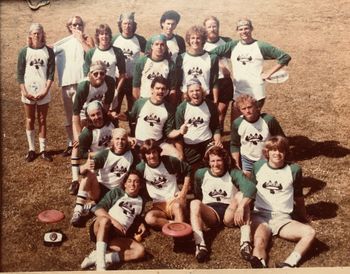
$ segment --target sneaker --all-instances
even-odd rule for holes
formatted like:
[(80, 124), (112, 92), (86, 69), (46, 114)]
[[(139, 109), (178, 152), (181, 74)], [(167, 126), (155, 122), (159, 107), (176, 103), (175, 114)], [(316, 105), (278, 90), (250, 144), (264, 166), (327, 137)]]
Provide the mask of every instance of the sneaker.
[(77, 181), (72, 181), (69, 187), (69, 194), (72, 195), (77, 195), (79, 187), (79, 182)]
[(27, 162), (32, 162), (34, 159), (35, 161), (36, 155), (35, 151), (31, 150), (30, 150), (26, 156), (25, 158)]
[(197, 245), (196, 250), (195, 256), (198, 262), (201, 263), (205, 262), (208, 258), (209, 257), (209, 253), (206, 247), (207, 246), (201, 245)]
[(53, 160), (52, 156), (46, 151), (43, 151), (41, 154), (41, 158), (45, 160), (45, 161), (52, 162)]
[(71, 225), (75, 227), (81, 227), (82, 223), (82, 212), (78, 211), (74, 211), (72, 217), (70, 221)]
[(96, 261), (96, 252), (94, 249), (88, 256), (84, 258), (83, 262), (81, 264), (81, 269), (85, 269), (95, 265)]
[(90, 213), (94, 213), (96, 204), (93, 202), (88, 203), (84, 204), (82, 214), (82, 216), (86, 216), (90, 214)]
[(253, 249), (251, 243), (247, 241), (245, 241), (245, 243), (244, 241), (240, 247), (240, 253), (242, 258), (247, 261), (250, 261), (251, 257), (252, 249)]
[(276, 263), (276, 268), (294, 268), (297, 266), (293, 266), (285, 262), (279, 262), (281, 263)]
[(251, 256), (250, 261), (249, 261), (251, 265), (252, 268), (266, 268), (266, 267), (259, 258), (255, 256)]
[(71, 146), (69, 146), (62, 152), (62, 156), (65, 157), (71, 156), (73, 147)]

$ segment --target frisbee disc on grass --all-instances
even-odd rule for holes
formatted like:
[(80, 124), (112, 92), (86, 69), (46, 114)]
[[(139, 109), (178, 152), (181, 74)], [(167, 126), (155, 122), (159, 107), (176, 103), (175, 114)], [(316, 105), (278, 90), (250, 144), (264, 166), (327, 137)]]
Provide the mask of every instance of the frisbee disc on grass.
[(58, 210), (52, 209), (48, 209), (50, 210), (45, 210), (39, 213), (38, 216), (39, 221), (43, 222), (44, 223), (56, 223), (64, 219), (64, 213)]
[(171, 222), (173, 223), (168, 223), (163, 226), (162, 231), (166, 236), (177, 237), (184, 237), (190, 235), (192, 232), (192, 228), (189, 224), (181, 222)]
[(277, 84), (275, 83), (282, 83), (288, 80), (289, 76), (289, 73), (285, 70), (281, 69), (271, 75), (270, 77), (265, 80), (269, 83)]

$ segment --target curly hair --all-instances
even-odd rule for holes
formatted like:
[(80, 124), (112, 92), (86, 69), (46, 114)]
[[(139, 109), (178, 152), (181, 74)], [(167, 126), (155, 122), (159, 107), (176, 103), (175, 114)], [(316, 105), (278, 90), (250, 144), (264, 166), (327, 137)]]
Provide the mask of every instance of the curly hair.
[(205, 28), (203, 26), (195, 25), (188, 29), (186, 33), (185, 38), (187, 44), (190, 45), (190, 39), (191, 35), (196, 34), (201, 38), (202, 45), (203, 47), (206, 42), (207, 38), (207, 32)]
[(204, 159), (208, 167), (210, 167), (209, 163), (210, 155), (215, 155), (219, 157), (223, 160), (224, 164), (225, 171), (226, 171), (230, 170), (231, 166), (231, 159), (229, 154), (226, 149), (222, 148), (218, 146), (212, 146), (208, 148), (205, 154)]
[(154, 139), (146, 139), (143, 144), (140, 148), (140, 153), (142, 160), (144, 160), (146, 163), (146, 154), (151, 152), (152, 150), (156, 150), (159, 154), (160, 155), (162, 151), (162, 149)]

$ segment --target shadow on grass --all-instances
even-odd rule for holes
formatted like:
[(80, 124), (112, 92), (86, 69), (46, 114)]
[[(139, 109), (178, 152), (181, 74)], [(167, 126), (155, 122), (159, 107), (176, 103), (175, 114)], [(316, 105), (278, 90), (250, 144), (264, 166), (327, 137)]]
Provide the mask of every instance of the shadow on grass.
[(311, 218), (314, 220), (328, 219), (335, 218), (337, 215), (337, 211), (339, 207), (336, 203), (320, 201), (314, 204), (310, 204), (306, 206), (306, 209)]
[[(300, 262), (300, 266), (301, 265), (306, 261), (310, 260), (313, 258), (318, 256), (322, 253), (326, 252), (330, 250), (330, 247), (325, 243), (316, 238), (312, 244), (311, 248), (310, 248), (302, 258)], [(320, 266), (322, 266), (321, 264)]]
[(288, 137), (290, 145), (291, 151), (289, 158), (293, 161), (295, 161), (311, 159), (318, 156), (325, 156), (331, 158), (342, 158), (350, 154), (350, 149), (340, 146), (338, 141), (325, 141), (319, 142), (311, 140), (307, 137), (298, 135), (299, 136), (290, 136)]
[(312, 195), (312, 194), (317, 192), (324, 188), (326, 186), (326, 182), (316, 179), (312, 177), (303, 177), (303, 187), (306, 191), (306, 193), (303, 193), (305, 198), (306, 197)]

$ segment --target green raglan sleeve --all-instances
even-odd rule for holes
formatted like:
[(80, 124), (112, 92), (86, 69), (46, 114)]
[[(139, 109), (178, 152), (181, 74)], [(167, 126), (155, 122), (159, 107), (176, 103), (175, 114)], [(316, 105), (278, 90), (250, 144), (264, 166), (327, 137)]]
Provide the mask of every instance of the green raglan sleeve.
[(124, 191), (118, 187), (116, 187), (105, 194), (103, 198), (100, 200), (96, 206), (96, 210), (99, 209), (103, 208), (104, 209), (108, 212), (111, 207), (124, 195)]
[(175, 127), (176, 129), (180, 129), (180, 128), (185, 122), (185, 117), (184, 117), (186, 109), (187, 103), (187, 101), (182, 101), (178, 106), (176, 110), (175, 119)]
[(90, 49), (89, 49), (85, 56), (84, 64), (83, 65), (83, 70), (84, 76), (85, 78), (88, 74), (90, 69), (90, 66), (92, 62), (92, 58), (96, 49), (97, 48), (92, 48)]
[(256, 185), (244, 175), (242, 171), (237, 169), (233, 169), (230, 171), (230, 175), (232, 179), (232, 183), (243, 193), (243, 197), (252, 198), (250, 199), (255, 199), (256, 191)]
[(293, 179), (294, 194), (294, 198), (301, 197), (303, 197), (302, 186), (302, 170), (300, 166), (296, 164), (291, 164), (290, 166), (291, 168)]
[(26, 68), (26, 60), (27, 48), (29, 47), (25, 47), (21, 49), (18, 56), (17, 69), (17, 80), (19, 84), (24, 84), (24, 76)]
[(217, 133), (220, 133), (221, 127), (220, 129), (219, 117), (218, 112), (216, 107), (212, 101), (208, 99), (205, 99), (205, 101), (209, 109), (210, 115), (211, 115), (209, 123), (209, 127), (213, 135)]
[(284, 65), (288, 65), (292, 57), (283, 51), (267, 43), (262, 41), (259, 41), (257, 42), (264, 59), (267, 60), (272, 60), (276, 59), (279, 64)]
[(232, 51), (235, 47), (239, 41), (237, 40), (232, 40), (230, 41), (229, 41), (223, 45), (221, 45), (210, 51), (210, 53), (212, 53), (220, 57), (223, 57), (230, 58), (231, 56)]
[(105, 95), (104, 102), (106, 104), (111, 104), (113, 100), (115, 91), (115, 79), (112, 77), (107, 75), (105, 76), (105, 80), (107, 87), (107, 91)]
[(136, 34), (135, 35), (138, 40), (141, 50), (142, 53), (145, 53), (146, 47), (147, 40), (146, 42), (146, 40), (143, 36)]
[(241, 142), (241, 138), (238, 132), (239, 127), (243, 120), (243, 118), (241, 117), (239, 117), (233, 121), (231, 128), (231, 133), (230, 148), (230, 152), (232, 153), (236, 152), (240, 152)]
[(165, 122), (163, 129), (163, 137), (167, 137), (170, 132), (174, 129), (175, 129), (175, 111), (171, 105), (166, 102), (164, 104), (166, 109), (168, 113), (168, 117), (166, 121)]
[(137, 99), (133, 105), (133, 106), (130, 112), (128, 112), (128, 118), (129, 122), (134, 123), (136, 123), (140, 112), (142, 108), (148, 99), (146, 98), (141, 98)]
[(125, 58), (123, 52), (120, 48), (116, 47), (112, 46), (114, 47), (112, 47), (115, 54), (117, 60), (117, 64), (118, 70), (120, 74), (125, 74), (126, 69)]
[(179, 55), (185, 52), (186, 52), (186, 46), (185, 41), (181, 36), (177, 35), (175, 35), (175, 38), (177, 42), (179, 49)]
[(257, 161), (253, 164), (252, 177), (252, 181), (256, 186), (257, 184), (256, 176), (261, 167), (266, 163), (266, 160), (264, 159), (262, 159)]
[(111, 151), (108, 149), (103, 149), (105, 150), (98, 151), (93, 157), (94, 162), (95, 160), (95, 170), (97, 170), (103, 168), (106, 161), (109, 153)]
[(175, 90), (177, 87), (176, 72), (176, 68), (175, 63), (171, 60), (170, 59), (168, 60), (169, 64), (169, 71), (168, 78), (170, 86), (170, 90)]
[(225, 37), (221, 36), (221, 39), (225, 41), (226, 43), (230, 41), (232, 41), (232, 39), (228, 37)]
[(184, 54), (186, 53), (182, 53), (177, 56), (175, 63), (175, 70), (176, 88), (178, 90), (180, 90), (182, 85), (183, 79), (183, 67), (182, 69)]
[(116, 40), (120, 35), (121, 34), (117, 34), (113, 36), (111, 42), (112, 46)]
[(82, 81), (78, 84), (77, 89), (76, 95), (74, 99), (73, 106), (73, 114), (76, 115), (80, 115), (80, 111), (82, 110), (83, 106), (87, 99), (89, 91), (89, 82), (85, 80), (83, 81)]
[(84, 127), (80, 135), (79, 136), (79, 152), (80, 158), (85, 159), (89, 158), (88, 157), (88, 154), (93, 140), (92, 131), (87, 128), (88, 127)]
[(161, 156), (161, 160), (164, 164), (165, 168), (167, 169), (170, 174), (176, 174), (182, 177), (187, 177), (191, 175), (191, 167), (187, 162), (179, 160), (178, 158), (172, 156), (168, 156), (164, 155), (165, 156)]
[(147, 56), (141, 56), (137, 59), (133, 72), (133, 87), (138, 88), (140, 88), (141, 85), (142, 73), (144, 67), (147, 59)]
[(266, 114), (262, 114), (262, 118), (264, 119), (268, 126), (270, 134), (273, 136), (279, 135), (285, 137), (286, 137), (279, 123), (276, 119), (276, 118), (270, 115)]
[(52, 48), (46, 47), (48, 51), (49, 55), (48, 63), (47, 68), (47, 80), (49, 80), (54, 81), (55, 65), (55, 56), (54, 52)]
[(202, 186), (204, 175), (207, 170), (207, 168), (201, 168), (196, 171), (194, 177), (194, 195), (196, 199), (202, 200), (203, 196), (202, 190)]
[(219, 64), (218, 66), (219, 59), (217, 55), (215, 54), (210, 53), (211, 64), (210, 75), (210, 80), (209, 87), (211, 91), (214, 88), (218, 88), (218, 82)]
[(146, 42), (145, 49), (145, 53), (149, 53), (151, 49), (152, 44), (151, 43), (151, 39), (148, 39)]

